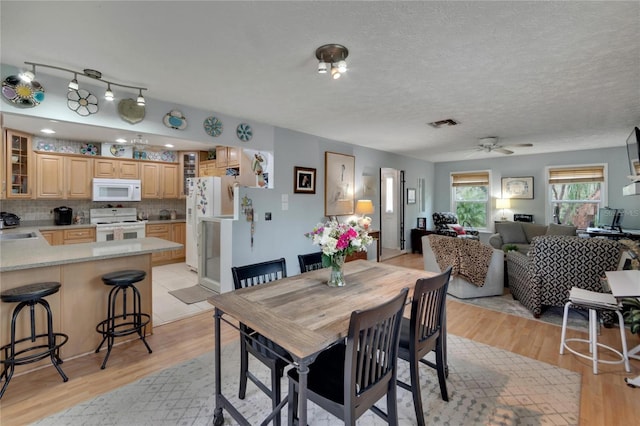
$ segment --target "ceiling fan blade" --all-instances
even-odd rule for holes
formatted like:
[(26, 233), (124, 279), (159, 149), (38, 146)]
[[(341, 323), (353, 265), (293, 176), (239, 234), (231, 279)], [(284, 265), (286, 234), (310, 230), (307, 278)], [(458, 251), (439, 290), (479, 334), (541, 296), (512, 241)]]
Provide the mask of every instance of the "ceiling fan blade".
[(523, 143), (521, 144), (514, 144), (504, 145), (504, 147), (533, 147), (533, 144), (529, 143)]
[(510, 155), (508, 154), (513, 154), (513, 151), (502, 148), (496, 148), (492, 150), (500, 153)]

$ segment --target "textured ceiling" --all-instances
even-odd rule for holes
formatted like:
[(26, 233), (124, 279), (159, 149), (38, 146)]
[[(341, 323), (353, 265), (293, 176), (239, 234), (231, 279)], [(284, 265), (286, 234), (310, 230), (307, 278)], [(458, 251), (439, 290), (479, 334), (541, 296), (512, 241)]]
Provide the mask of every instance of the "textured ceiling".
[[(481, 137), (498, 136), (503, 144), (533, 143), (534, 148), (515, 148), (515, 155), (623, 145), (632, 127), (640, 122), (640, 2), (240, 2), (136, 1), (122, 2), (1, 1), (1, 62), (20, 67), (25, 60), (76, 69), (91, 68), (101, 70), (105, 78), (126, 84), (148, 86), (147, 97), (262, 122), (331, 139), (435, 161), (501, 155), (473, 152)], [(349, 70), (339, 81), (316, 73), (315, 48), (326, 43), (341, 43), (349, 48)], [(459, 126), (434, 129), (425, 123), (450, 118), (460, 121)]]

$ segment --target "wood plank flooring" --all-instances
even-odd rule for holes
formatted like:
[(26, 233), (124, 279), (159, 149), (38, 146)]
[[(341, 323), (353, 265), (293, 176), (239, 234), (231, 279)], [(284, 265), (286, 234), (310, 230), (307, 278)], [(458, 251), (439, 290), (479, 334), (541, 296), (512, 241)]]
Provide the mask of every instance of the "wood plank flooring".
[[(14, 377), (0, 403), (0, 424), (4, 426), (24, 425), (134, 381), (147, 375), (213, 350), (213, 320), (211, 311), (193, 317), (157, 327), (147, 339), (153, 350), (150, 355), (139, 340), (125, 343), (113, 349), (106, 370), (99, 370), (105, 351), (65, 361), (63, 367), (70, 380), (65, 384), (52, 366)], [(447, 303), (448, 329), (451, 333), (510, 351), (582, 374), (580, 425), (616, 425), (637, 424), (640, 417), (637, 407), (640, 400), (640, 390), (627, 387), (624, 383), (624, 377), (640, 375), (640, 360), (631, 360), (632, 373), (626, 373), (621, 365), (600, 365), (598, 375), (593, 375), (591, 362), (570, 354), (559, 355), (560, 327), (544, 323), (533, 319), (522, 318), (489, 310), (452, 300)], [(422, 270), (422, 255), (406, 254), (384, 262)], [(603, 329), (599, 341), (616, 347), (620, 346), (618, 329)], [(223, 330), (222, 342), (228, 342), (237, 338), (237, 332), (227, 325)], [(630, 348), (640, 343), (639, 336), (628, 334), (627, 339)], [(575, 337), (587, 334), (569, 330), (570, 335)]]

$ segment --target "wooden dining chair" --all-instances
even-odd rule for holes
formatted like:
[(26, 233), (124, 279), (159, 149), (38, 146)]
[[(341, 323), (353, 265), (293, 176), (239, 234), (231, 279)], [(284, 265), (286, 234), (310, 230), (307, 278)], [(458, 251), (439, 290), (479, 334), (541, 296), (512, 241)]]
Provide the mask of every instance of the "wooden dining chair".
[[(450, 266), (441, 274), (428, 278), (417, 279), (411, 306), (411, 319), (403, 318), (400, 336), (398, 357), (410, 363), (410, 384), (398, 380), (397, 385), (412, 392), (418, 426), (425, 425), (422, 403), (419, 373), (419, 362), (436, 369), (440, 388), (441, 396), (444, 401), (448, 401), (448, 395), (446, 383), (446, 342), (445, 321), (447, 289), (452, 267)], [(435, 351), (436, 360), (435, 364), (423, 358), (431, 351)]]
[[(284, 368), (292, 361), (289, 353), (280, 346), (244, 324), (240, 323), (241, 336), (240, 341), (240, 373), (239, 398), (244, 400), (246, 393), (247, 379), (251, 380), (261, 390), (272, 399), (272, 406), (274, 410), (281, 404), (281, 379), (284, 373)], [(286, 277), (286, 262), (284, 258), (232, 268), (234, 287), (237, 290), (274, 281)], [(249, 353), (269, 368), (271, 372), (271, 388), (268, 387), (253, 374), (249, 370)], [(281, 417), (279, 413), (274, 417), (274, 425), (280, 425)]]
[(321, 269), (323, 268), (322, 259), (322, 252), (313, 253), (298, 255), (298, 259), (301, 273), (308, 272), (314, 270)]
[[(400, 327), (408, 290), (405, 288), (394, 298), (376, 307), (366, 310), (352, 312), (346, 342), (339, 343), (320, 353), (314, 362), (309, 366), (307, 398), (343, 421), (346, 425), (355, 425), (356, 419), (369, 409), (384, 419), (391, 425), (398, 425), (398, 418), (396, 394), (397, 355)], [(298, 396), (299, 388), (297, 369), (290, 369), (288, 373), (289, 381), (288, 412), (290, 420), (297, 421)], [(373, 405), (386, 394), (387, 413)]]

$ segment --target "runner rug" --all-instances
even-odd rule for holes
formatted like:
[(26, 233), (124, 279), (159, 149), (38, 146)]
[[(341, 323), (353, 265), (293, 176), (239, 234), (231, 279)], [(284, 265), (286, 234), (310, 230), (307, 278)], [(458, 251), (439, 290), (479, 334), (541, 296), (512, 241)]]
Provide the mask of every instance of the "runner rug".
[[(449, 364), (448, 386), (450, 402), (441, 401), (435, 370), (421, 365), (422, 393), (425, 419), (427, 425), (578, 425), (581, 375), (580, 374), (450, 334), (448, 340)], [(36, 422), (38, 425), (211, 425), (215, 405), (214, 390), (213, 351), (199, 357), (162, 371)], [(223, 392), (247, 418), (250, 424), (257, 425), (270, 410), (270, 400), (249, 381), (246, 400), (238, 400), (239, 346), (237, 342), (223, 346), (222, 373)], [(404, 425), (416, 425), (411, 393), (399, 388), (398, 393), (399, 424)], [(309, 425), (330, 425), (339, 423), (338, 419), (309, 402)], [(361, 425), (380, 425), (387, 424), (369, 410), (357, 422)], [(269, 371), (250, 357), (250, 368), (268, 383)], [(408, 363), (398, 360), (399, 377), (409, 382)], [(225, 411), (225, 424), (237, 424)], [(283, 380), (283, 394), (287, 393), (286, 374)], [(287, 413), (286, 406), (281, 415), (286, 425)], [(382, 409), (385, 405), (383, 399), (379, 404)]]

